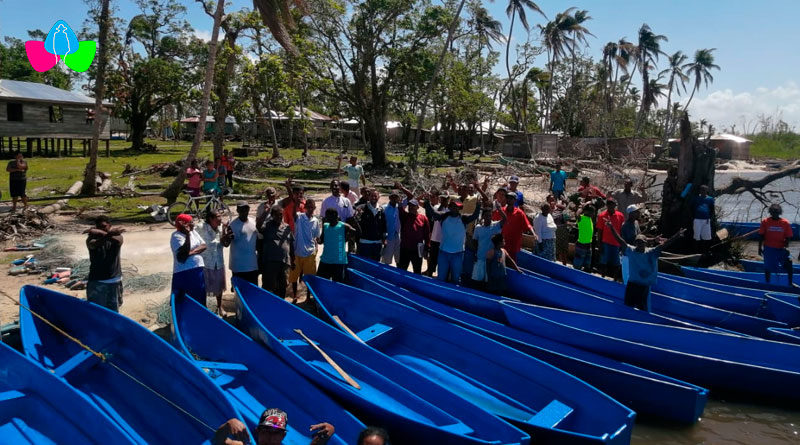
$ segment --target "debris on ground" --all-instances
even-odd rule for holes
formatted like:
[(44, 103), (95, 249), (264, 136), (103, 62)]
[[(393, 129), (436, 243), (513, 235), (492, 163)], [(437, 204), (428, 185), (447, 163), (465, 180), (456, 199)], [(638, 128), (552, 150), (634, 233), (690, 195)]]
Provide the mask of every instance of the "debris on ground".
[[(0, 218), (0, 241), (4, 241), (20, 239), (30, 239), (41, 235), (54, 227), (47, 216), (28, 211), (24, 212), (4, 214)], [(11, 249), (14, 250), (22, 250), (20, 249)]]

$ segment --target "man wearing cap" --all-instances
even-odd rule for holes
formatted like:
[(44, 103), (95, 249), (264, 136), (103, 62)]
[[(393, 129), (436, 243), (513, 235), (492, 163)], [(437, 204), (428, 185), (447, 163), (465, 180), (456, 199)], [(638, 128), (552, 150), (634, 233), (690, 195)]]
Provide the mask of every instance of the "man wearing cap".
[(501, 212), (506, 213), (506, 223), (503, 227), (502, 233), (504, 238), (505, 246), (510, 258), (516, 261), (516, 256), (522, 247), (522, 237), (523, 233), (533, 233), (535, 242), (538, 242), (538, 235), (533, 231), (533, 227), (522, 209), (515, 207), (516, 194), (510, 191), (506, 193), (505, 199), (507, 203), (502, 209), (494, 210), (492, 219), (496, 221), (501, 219)]
[(620, 235), (629, 245), (633, 245), (636, 237), (640, 234), (639, 221), (641, 214), (639, 205), (636, 204), (632, 204), (625, 207), (627, 217), (620, 229)]
[(194, 230), (194, 223), (192, 217), (187, 214), (181, 214), (176, 217), (175, 226), (176, 230), (171, 234), (170, 245), (173, 255), (172, 293), (178, 297), (187, 295), (206, 306), (206, 290), (203, 270), (204, 264), (202, 253), (206, 250), (206, 245), (199, 233)]
[(238, 217), (229, 224), (227, 231), (228, 235), (222, 243), (226, 246), (230, 246), (229, 259), (229, 266), (233, 277), (238, 277), (253, 284), (258, 285), (258, 278), (259, 274), (258, 265), (258, 257), (256, 252), (258, 241), (258, 233), (255, 222), (252, 218), (249, 217), (250, 207), (246, 201), (239, 201), (235, 204)]
[(389, 195), (389, 202), (382, 207), (385, 216), (386, 224), (386, 238), (381, 256), (381, 262), (385, 264), (391, 264), (393, 260), (396, 266), (399, 262), (400, 242), (400, 232), (401, 230), (399, 208), (400, 196), (397, 190), (393, 190)]
[(567, 174), (566, 172), (562, 170), (562, 166), (560, 162), (557, 162), (554, 170), (550, 172), (550, 184), (549, 188), (554, 197), (558, 200), (563, 196), (565, 189)]
[(261, 202), (257, 207), (256, 212), (256, 217), (257, 219), (268, 213), (271, 208), (277, 203), (278, 194), (275, 188), (270, 186), (265, 189), (264, 193), (265, 197), (265, 201)]
[(633, 246), (629, 245), (620, 235), (611, 220), (605, 220), (605, 229), (619, 243), (622, 254), (628, 258), (629, 276), (626, 284), (625, 297), (624, 301), (626, 305), (642, 310), (649, 311), (650, 307), (649, 297), (651, 286), (656, 283), (658, 272), (658, 258), (662, 250), (684, 235), (686, 229), (682, 229), (672, 237), (654, 248), (646, 249), (647, 238), (641, 234), (636, 237)]
[(645, 201), (641, 193), (631, 190), (634, 182), (631, 178), (626, 178), (624, 182), (624, 188), (616, 191), (612, 194), (613, 199), (617, 202), (617, 207), (620, 209), (626, 209), (630, 206), (636, 204), (636, 205), (644, 203)]
[(400, 183), (395, 183), (396, 187), (405, 193), (408, 198), (400, 204), (401, 237), (400, 256), (397, 267), (406, 271), (410, 263), (414, 273), (422, 274), (422, 260), (426, 250), (430, 244), (430, 226), (428, 216), (419, 213), (420, 203), (414, 198), (412, 193)]
[(782, 211), (782, 207), (778, 204), (770, 204), (769, 211), (770, 217), (763, 219), (760, 224), (759, 231), (759, 236), (758, 253), (763, 256), (765, 280), (768, 284), (771, 279), (771, 273), (777, 273), (786, 272), (788, 276), (788, 283), (793, 283), (793, 269), (791, 261), (791, 257), (788, 249), (789, 243), (793, 236), (793, 231), (791, 225), (787, 219), (781, 217)]
[[(460, 284), (464, 261), (465, 241), (469, 226), (478, 219), (481, 208), (476, 204), (473, 212), (467, 216), (462, 216), (463, 203), (456, 201), (450, 201), (447, 212), (437, 212), (427, 199), (425, 205), (425, 212), (435, 221), (441, 221), (442, 233), (442, 241), (440, 246), (438, 272), (437, 276), (440, 280), (449, 281), (456, 284)], [(473, 184), (474, 189), (478, 190), (487, 202), (488, 198), (477, 184)]]
[(509, 184), (508, 191), (513, 193), (517, 196), (514, 202), (515, 207), (522, 208), (524, 205), (524, 197), (522, 191), (518, 190), (519, 181), (519, 177), (513, 174), (509, 179)]
[(606, 222), (610, 222), (617, 234), (620, 231), (625, 219), (622, 213), (617, 210), (616, 203), (611, 197), (606, 200), (606, 210), (599, 214), (597, 220), (597, 228), (601, 241), (601, 255), (600, 259), (601, 271), (604, 277), (608, 276), (615, 279), (619, 278), (619, 270), (621, 265), (620, 258), (620, 244), (611, 231), (607, 227)]
[[(288, 416), (284, 411), (276, 408), (271, 408), (264, 411), (261, 415), (253, 433), (257, 445), (281, 445), (287, 434)], [(244, 445), (250, 443), (250, 436), (246, 425), (236, 418), (232, 418), (218, 428), (212, 440), (212, 445)], [(322, 445), (328, 442), (335, 432), (334, 426), (328, 423), (320, 423), (309, 426), (308, 431), (311, 436), (310, 445)], [(302, 434), (301, 429), (294, 429), (298, 434)]]

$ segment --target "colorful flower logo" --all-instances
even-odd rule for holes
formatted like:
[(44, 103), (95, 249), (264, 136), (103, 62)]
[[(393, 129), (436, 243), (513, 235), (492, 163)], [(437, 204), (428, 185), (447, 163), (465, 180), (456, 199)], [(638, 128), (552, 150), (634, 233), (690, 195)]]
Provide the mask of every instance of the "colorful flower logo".
[(26, 53), (31, 66), (38, 72), (44, 72), (53, 68), (62, 58), (66, 66), (77, 72), (83, 72), (87, 70), (94, 59), (97, 45), (95, 41), (78, 41), (77, 36), (65, 21), (59, 19), (51, 28), (44, 42), (32, 40), (25, 42)]

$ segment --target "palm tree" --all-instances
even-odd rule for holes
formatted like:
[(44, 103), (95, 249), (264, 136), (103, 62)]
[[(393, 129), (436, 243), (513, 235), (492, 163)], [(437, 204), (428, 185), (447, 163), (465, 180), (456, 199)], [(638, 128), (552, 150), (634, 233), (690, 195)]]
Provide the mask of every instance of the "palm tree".
[[(580, 42), (588, 46), (587, 36), (594, 36), (583, 24), (591, 19), (587, 10), (578, 10), (574, 7), (567, 9), (563, 14), (565, 15), (564, 28), (571, 37), (569, 47), (571, 55), (571, 75), (570, 88), (574, 93), (575, 87), (575, 73), (576, 51), (577, 46)], [(569, 115), (570, 122), (568, 126), (571, 130), (575, 105), (574, 94), (571, 94)]]
[(101, 11), (99, 19), (99, 30), (98, 43), (100, 47), (99, 51), (95, 85), (95, 117), (93, 123), (93, 136), (89, 151), (89, 160), (85, 168), (84, 177), (81, 193), (87, 195), (92, 195), (96, 194), (97, 188), (96, 181), (99, 138), (101, 130), (104, 125), (102, 121), (102, 116), (104, 115), (101, 111), (103, 99), (105, 92), (105, 73), (108, 61), (108, 34), (110, 23), (110, 0), (102, 0), (101, 5)]
[(516, 101), (511, 68), (509, 62), (510, 47), (512, 39), (513, 30), (516, 18), (518, 17), (523, 27), (526, 31), (530, 31), (526, 10), (531, 10), (539, 13), (544, 17), (546, 17), (544, 13), (536, 3), (532, 0), (510, 0), (506, 9), (506, 14), (511, 20), (508, 35), (506, 41), (506, 45), (505, 62), (508, 74), (508, 87), (511, 93), (512, 99), (511, 103), (515, 105)]
[[(539, 25), (540, 32), (544, 46), (548, 49), (548, 68), (551, 73), (555, 74), (555, 66), (559, 59), (565, 56), (572, 44), (572, 41), (568, 34), (569, 21), (568, 20), (570, 10), (575, 8), (571, 8), (561, 13), (557, 14), (553, 21), (550, 21), (544, 26)], [(547, 95), (547, 110), (545, 118), (545, 124), (548, 130), (550, 129), (550, 117), (552, 109), (552, 95), (554, 82), (550, 82)]]
[[(620, 82), (630, 78), (628, 70), (636, 48), (634, 44), (628, 41), (624, 37), (615, 42), (609, 42), (604, 46), (603, 55), (603, 60), (606, 67), (606, 73), (608, 77), (608, 84), (606, 88), (606, 135), (611, 136), (615, 133), (614, 128), (615, 121), (614, 114)], [(628, 77), (619, 78), (621, 69)]]
[(713, 52), (717, 48), (701, 49), (696, 51), (693, 62), (688, 63), (683, 67), (688, 75), (694, 78), (694, 83), (692, 92), (688, 101), (684, 108), (684, 111), (688, 110), (688, 107), (692, 100), (694, 95), (699, 89), (701, 84), (704, 83), (706, 87), (714, 80), (711, 74), (711, 69), (715, 69), (720, 70), (719, 66), (714, 64), (714, 57)]
[(686, 83), (690, 78), (683, 72), (683, 67), (688, 57), (680, 51), (677, 51), (669, 57), (669, 67), (661, 72), (658, 77), (669, 76), (669, 80), (667, 86), (667, 98), (666, 115), (663, 132), (662, 141), (662, 148), (666, 147), (667, 142), (670, 131), (670, 126), (672, 110), (671, 97), (673, 90), (682, 91), (686, 92)]
[(493, 42), (498, 43), (502, 42), (505, 38), (502, 32), (502, 25), (499, 21), (492, 17), (486, 8), (479, 6), (473, 10), (472, 27), (478, 39), (479, 51), (485, 46), (490, 48)]
[[(661, 49), (661, 43), (668, 40), (666, 36), (655, 34), (647, 24), (643, 24), (639, 31), (638, 42), (636, 52), (636, 57), (637, 65), (641, 74), (643, 87), (642, 92), (642, 101), (640, 109), (640, 115), (638, 121), (641, 122), (649, 108), (645, 102), (647, 98), (649, 89), (651, 85), (649, 74), (650, 70), (655, 68), (658, 59), (660, 55), (665, 54)], [(641, 125), (637, 122), (637, 128)]]

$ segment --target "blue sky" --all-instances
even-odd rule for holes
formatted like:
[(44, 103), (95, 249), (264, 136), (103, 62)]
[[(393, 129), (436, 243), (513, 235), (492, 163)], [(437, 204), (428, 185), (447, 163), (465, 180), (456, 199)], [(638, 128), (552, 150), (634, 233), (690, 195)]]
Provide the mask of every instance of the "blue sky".
[[(715, 48), (716, 63), (723, 69), (714, 73), (715, 81), (707, 90), (703, 89), (694, 99), (690, 110), (695, 117), (703, 117), (716, 124), (718, 128), (736, 123), (737, 132), (746, 124), (752, 125), (757, 115), (782, 113), (783, 119), (800, 128), (800, 52), (797, 48), (799, 34), (795, 23), (800, 14), (800, 0), (771, 0), (764, 2), (737, 0), (670, 0), (658, 2), (643, 0), (574, 0), (567, 2), (552, 0), (539, 0), (538, 4), (549, 18), (570, 6), (588, 10), (592, 19), (586, 25), (596, 38), (589, 38), (589, 54), (598, 58), (604, 43), (624, 37), (634, 41), (641, 23), (648, 23), (655, 32), (666, 35), (670, 40), (663, 47), (668, 54), (680, 49), (691, 55), (699, 48)], [(7, 36), (26, 38), (26, 29), (39, 28), (47, 31), (57, 19), (64, 19), (78, 30), (85, 18), (85, 4), (80, 0), (0, 0), (0, 38)], [(211, 19), (202, 12), (198, 3), (188, 0), (182, 0), (188, 7), (187, 18), (199, 35), (210, 36)], [(487, 9), (507, 28), (509, 21), (505, 13), (506, 2), (486, 2)], [(132, 0), (111, 0), (122, 17), (128, 18), (139, 12)], [(538, 14), (528, 12), (528, 21), (536, 33), (535, 25), (546, 21)], [(517, 21), (513, 42), (525, 41), (525, 32)], [(251, 0), (229, 0), (233, 8), (252, 7)]]

